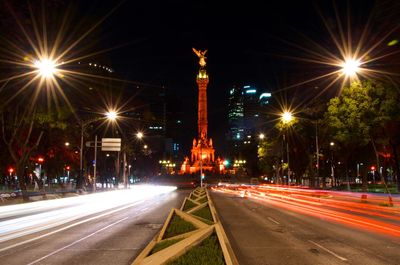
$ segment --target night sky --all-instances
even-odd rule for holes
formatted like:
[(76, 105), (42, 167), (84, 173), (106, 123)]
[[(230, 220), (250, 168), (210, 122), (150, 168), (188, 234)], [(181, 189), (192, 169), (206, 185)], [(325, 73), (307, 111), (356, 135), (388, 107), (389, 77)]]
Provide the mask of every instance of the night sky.
[[(169, 92), (179, 94), (184, 101), (186, 128), (193, 131), (191, 138), (196, 136), (197, 102), (197, 92), (195, 77), (198, 67), (198, 59), (192, 52), (192, 47), (199, 49), (208, 49), (207, 69), (210, 77), (208, 90), (209, 112), (209, 136), (217, 139), (215, 142), (218, 150), (227, 130), (227, 114), (228, 92), (233, 84), (250, 84), (260, 89), (273, 92), (324, 71), (320, 65), (284, 58), (284, 56), (308, 56), (297, 45), (314, 50), (311, 40), (319, 43), (334, 53), (337, 51), (323, 23), (322, 16), (331, 28), (337, 27), (334, 6), (343, 24), (350, 13), (352, 30), (358, 34), (369, 17), (373, 21), (372, 26), (378, 25), (382, 16), (396, 16), (399, 12), (391, 8), (394, 1), (227, 1), (223, 4), (218, 1), (126, 1), (101, 24), (98, 45), (103, 49), (122, 44), (128, 45), (111, 51), (106, 54), (117, 74), (124, 79), (155, 85), (165, 86)], [(84, 16), (90, 16), (94, 21), (100, 18), (117, 5), (118, 1), (87, 1), (80, 3), (79, 12)], [(286, 97), (304, 96), (288, 89)]]

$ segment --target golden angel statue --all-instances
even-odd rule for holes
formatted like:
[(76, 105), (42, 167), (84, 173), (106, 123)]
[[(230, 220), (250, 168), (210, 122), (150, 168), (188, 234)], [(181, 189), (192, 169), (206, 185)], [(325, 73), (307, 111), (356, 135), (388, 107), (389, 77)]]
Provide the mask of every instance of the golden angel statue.
[(205, 55), (207, 51), (208, 50), (200, 51), (202, 50), (197, 50), (194, 48), (192, 48), (194, 52), (199, 58), (199, 63), (201, 67), (205, 67), (206, 63), (205, 59), (206, 59)]

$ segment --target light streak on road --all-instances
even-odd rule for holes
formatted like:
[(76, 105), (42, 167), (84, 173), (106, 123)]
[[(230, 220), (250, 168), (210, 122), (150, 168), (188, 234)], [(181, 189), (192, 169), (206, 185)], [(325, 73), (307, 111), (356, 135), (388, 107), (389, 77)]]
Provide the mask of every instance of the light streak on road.
[(399, 198), (393, 199), (394, 207), (383, 206), (387, 199), (385, 196), (361, 193), (326, 191), (316, 190), (294, 187), (268, 185), (252, 186), (239, 186), (232, 185), (213, 189), (217, 191), (254, 199), (274, 206), (280, 208), (338, 223), (355, 228), (395, 237), (400, 237), (400, 219)]
[(104, 192), (67, 198), (13, 205), (0, 207), (0, 242), (4, 242), (13, 239), (69, 223), (75, 220), (109, 211), (115, 210), (116, 208), (125, 209), (124, 206), (135, 205), (147, 199), (167, 193), (172, 192), (177, 187), (166, 186), (138, 185), (126, 190), (120, 190)]

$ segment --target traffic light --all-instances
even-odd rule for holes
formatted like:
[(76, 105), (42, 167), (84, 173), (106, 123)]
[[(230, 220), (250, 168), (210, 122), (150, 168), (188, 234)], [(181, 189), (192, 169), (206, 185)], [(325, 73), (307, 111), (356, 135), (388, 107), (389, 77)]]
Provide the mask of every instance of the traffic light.
[(70, 169), (70, 166), (66, 166), (65, 170), (66, 169), (68, 171), (70, 171), (71, 167)]
[(372, 166), (370, 167), (371, 171), (375, 171), (376, 169), (376, 167), (374, 166)]

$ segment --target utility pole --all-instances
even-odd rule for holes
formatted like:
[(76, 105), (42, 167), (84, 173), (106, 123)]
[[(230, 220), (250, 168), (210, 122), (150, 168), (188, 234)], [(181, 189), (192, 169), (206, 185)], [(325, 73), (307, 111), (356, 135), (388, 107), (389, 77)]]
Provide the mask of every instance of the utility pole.
[[(121, 169), (120, 160), (120, 151), (118, 151), (117, 154), (116, 169), (116, 182), (119, 183), (120, 179), (120, 167)], [(113, 184), (115, 188), (115, 183), (113, 183)], [(118, 185), (117, 186), (118, 188)]]
[(93, 163), (94, 168), (93, 185), (93, 190), (95, 193), (96, 189), (96, 172), (97, 156), (97, 133), (95, 136), (94, 148), (95, 146), (94, 151), (94, 165)]
[(81, 122), (81, 132), (80, 149), (80, 165), (78, 178), (77, 183), (77, 187), (78, 189), (82, 188), (83, 184), (83, 150), (84, 132), (84, 124), (85, 123)]
[(127, 165), (126, 156), (126, 151), (124, 151), (123, 154), (123, 177), (124, 187), (126, 190), (127, 186), (126, 170)]
[(290, 167), (289, 152), (289, 143), (287, 135), (287, 128), (286, 131), (286, 148), (287, 158), (288, 174), (288, 184), (290, 187), (290, 174), (291, 176)]
[[(316, 135), (315, 140), (316, 138), (316, 174), (318, 181), (319, 184), (319, 149), (318, 132), (318, 119), (316, 122), (316, 126), (315, 131)], [(324, 179), (323, 187), (325, 187), (325, 181)]]

